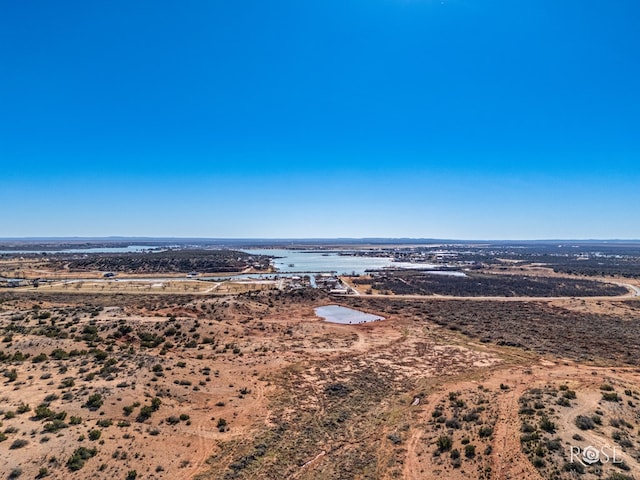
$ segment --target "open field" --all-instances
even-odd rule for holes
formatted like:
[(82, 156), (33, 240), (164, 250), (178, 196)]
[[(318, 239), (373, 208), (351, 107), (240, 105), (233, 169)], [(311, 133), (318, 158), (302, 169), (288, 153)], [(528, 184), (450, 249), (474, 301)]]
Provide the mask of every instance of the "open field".
[(40, 283), (37, 287), (33, 286), (17, 287), (16, 290), (23, 292), (40, 292), (106, 294), (189, 294), (218, 295), (235, 294), (274, 288), (275, 281), (229, 281), (209, 282), (193, 280), (167, 278), (147, 279), (123, 278), (116, 280), (93, 279), (77, 280), (70, 280), (46, 283)]

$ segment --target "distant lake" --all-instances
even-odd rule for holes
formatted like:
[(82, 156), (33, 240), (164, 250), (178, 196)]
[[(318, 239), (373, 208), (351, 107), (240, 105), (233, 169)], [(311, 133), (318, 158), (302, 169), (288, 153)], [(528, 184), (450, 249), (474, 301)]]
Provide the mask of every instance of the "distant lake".
[(45, 253), (49, 254), (64, 253), (70, 253), (72, 254), (79, 253), (134, 253), (149, 250), (157, 250), (158, 246), (148, 246), (130, 245), (132, 246), (120, 247), (102, 247), (82, 248), (78, 248), (55, 250), (0, 250), (0, 254), (40, 254)]
[(332, 252), (278, 249), (253, 249), (243, 251), (252, 255), (265, 255), (277, 257), (273, 261), (274, 266), (281, 273), (319, 273), (336, 272), (340, 275), (355, 274), (364, 274), (366, 270), (378, 270), (386, 267), (399, 266), (394, 264), (391, 257), (373, 257), (346, 255), (342, 255), (337, 252)]

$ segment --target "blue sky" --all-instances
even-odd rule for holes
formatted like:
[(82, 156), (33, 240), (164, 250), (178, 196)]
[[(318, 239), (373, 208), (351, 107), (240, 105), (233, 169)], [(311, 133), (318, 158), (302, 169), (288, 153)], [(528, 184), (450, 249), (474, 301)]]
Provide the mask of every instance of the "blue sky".
[(0, 237), (27, 236), (351, 237), (427, 237), (473, 239), (640, 238), (640, 29), (640, 4), (634, 1), (552, 0), (493, 1), (451, 0), (196, 1), (24, 2), (0, 3)]

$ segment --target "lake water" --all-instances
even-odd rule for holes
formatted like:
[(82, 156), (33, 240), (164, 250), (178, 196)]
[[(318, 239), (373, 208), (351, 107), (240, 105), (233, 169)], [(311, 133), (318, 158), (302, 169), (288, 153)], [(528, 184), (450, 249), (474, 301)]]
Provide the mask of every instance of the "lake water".
[[(402, 264), (394, 263), (392, 257), (372, 257), (345, 255), (341, 255), (336, 252), (326, 252), (280, 249), (251, 249), (244, 252), (254, 255), (265, 255), (277, 257), (273, 261), (273, 265), (281, 273), (326, 273), (335, 272), (339, 275), (348, 275), (353, 273), (362, 275), (367, 270), (378, 270), (388, 267), (402, 268)], [(429, 268), (430, 264), (423, 267)]]
[(69, 253), (73, 254), (78, 253), (135, 253), (150, 250), (156, 250), (160, 247), (154, 246), (148, 246), (130, 245), (132, 246), (120, 247), (103, 247), (81, 248), (77, 248), (57, 250), (0, 250), (0, 254), (38, 254), (45, 253), (49, 254), (64, 253)]
[(458, 271), (428, 271), (424, 273), (426, 273), (432, 275), (446, 276), (461, 277), (467, 277), (467, 276), (464, 272)]
[(384, 317), (379, 316), (344, 307), (336, 305), (330, 305), (328, 306), (318, 307), (314, 309), (316, 315), (322, 318), (327, 322), (345, 324), (358, 324), (384, 320)]

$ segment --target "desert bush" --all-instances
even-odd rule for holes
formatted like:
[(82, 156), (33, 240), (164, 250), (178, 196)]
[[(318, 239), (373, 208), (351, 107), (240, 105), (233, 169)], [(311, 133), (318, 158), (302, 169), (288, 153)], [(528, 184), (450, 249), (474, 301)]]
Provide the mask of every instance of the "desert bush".
[(436, 442), (439, 451), (449, 451), (453, 445), (453, 441), (451, 437), (445, 435), (439, 437)]
[(548, 417), (544, 416), (543, 416), (541, 420), (539, 425), (542, 430), (547, 432), (550, 433), (554, 433), (556, 429), (556, 427), (555, 423), (551, 421)]
[(615, 392), (603, 392), (602, 394), (602, 398), (604, 401), (615, 402), (619, 402), (621, 399), (617, 393)]
[(50, 473), (47, 467), (40, 467), (40, 468), (36, 477), (36, 479), (40, 479), (49, 476)]
[(221, 418), (219, 418), (217, 423), (217, 427), (220, 432), (224, 432), (227, 425), (227, 421), (225, 419)]
[(68, 377), (64, 379), (63, 379), (59, 387), (57, 387), (61, 389), (73, 387), (75, 384), (74, 378)]
[(96, 422), (96, 423), (99, 427), (106, 428), (112, 425), (113, 423), (114, 422), (110, 419), (101, 419)]
[(530, 442), (539, 440), (539, 436), (538, 432), (534, 431), (535, 432), (525, 433), (520, 437), (520, 441), (523, 445)]
[(45, 361), (49, 358), (48, 357), (45, 353), (40, 353), (32, 358), (31, 361), (34, 363), (40, 363)]
[(9, 480), (13, 480), (19, 478), (22, 474), (22, 470), (20, 467), (16, 467), (11, 470), (8, 476), (8, 478)]
[(69, 420), (69, 424), (72, 425), (77, 425), (82, 423), (82, 418), (78, 416), (71, 416)]
[(28, 440), (22, 439), (17, 439), (13, 441), (9, 447), (9, 449), (19, 449), (24, 447), (29, 444)]
[(95, 393), (97, 394), (94, 394), (90, 395), (87, 401), (84, 406), (89, 409), (89, 410), (94, 411), (100, 408), (103, 404), (103, 398), (101, 394)]
[(575, 472), (579, 474), (584, 474), (585, 470), (584, 465), (580, 462), (565, 462), (563, 465), (563, 471), (570, 472)]
[(173, 425), (177, 424), (181, 421), (180, 420), (178, 417), (174, 416), (170, 416), (165, 420), (167, 424)]
[(449, 419), (445, 421), (445, 425), (447, 428), (458, 429), (460, 428), (460, 424), (458, 420), (456, 419)]
[(476, 449), (475, 445), (469, 444), (465, 446), (465, 457), (467, 458), (471, 458), (475, 457), (475, 453)]
[(97, 454), (97, 448), (88, 449), (84, 447), (80, 447), (75, 450), (71, 457), (68, 459), (67, 464), (68, 468), (73, 471), (76, 471), (82, 468), (87, 460), (93, 457)]
[(54, 350), (53, 350), (50, 357), (56, 360), (64, 360), (68, 359), (70, 355), (65, 350), (58, 348)]
[(523, 423), (521, 430), (524, 433), (530, 433), (535, 431), (535, 427), (532, 425), (527, 423)]
[(152, 407), (148, 405), (144, 405), (146, 406), (142, 406), (136, 419), (136, 421), (141, 422), (143, 422), (150, 418), (153, 412), (154, 411)]
[(50, 422), (44, 424), (43, 427), (43, 431), (49, 433), (53, 433), (65, 428), (68, 428), (68, 425), (63, 421), (59, 419), (55, 419)]
[(49, 404), (48, 403), (44, 403), (37, 406), (34, 412), (34, 417), (38, 420), (42, 419), (51, 418), (54, 416), (54, 412), (49, 408)]

